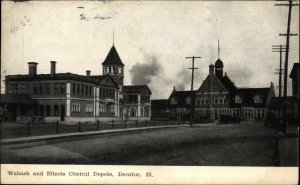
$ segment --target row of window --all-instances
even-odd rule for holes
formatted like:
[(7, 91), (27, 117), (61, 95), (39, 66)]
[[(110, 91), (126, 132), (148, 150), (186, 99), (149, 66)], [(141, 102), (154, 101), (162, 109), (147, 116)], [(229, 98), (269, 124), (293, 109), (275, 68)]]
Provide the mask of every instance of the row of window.
[[(199, 105), (207, 105), (208, 103), (208, 98), (199, 98), (197, 99), (196, 100), (196, 104)], [(227, 99), (225, 98), (214, 98), (214, 104), (227, 104)], [(234, 98), (234, 102), (237, 104), (241, 104), (242, 103), (242, 99), (238, 96)], [(254, 103), (262, 103), (262, 99), (260, 98), (254, 98)], [(176, 103), (177, 105), (177, 100), (174, 98), (171, 99), (171, 104), (175, 105)], [(190, 104), (191, 102), (190, 98), (188, 98), (190, 97), (186, 98), (186, 104)]]
[(108, 67), (104, 67), (104, 72), (105, 74), (108, 73), (118, 74), (122, 74), (122, 67), (116, 67), (110, 66)]
[(115, 99), (115, 90), (111, 89), (100, 89), (99, 93), (99, 97), (102, 98), (108, 98)]
[(72, 86), (72, 94), (77, 95), (93, 96), (91, 95), (93, 94), (92, 87), (94, 87), (90, 85), (80, 84), (73, 83)]
[[(8, 93), (11, 94), (21, 94), (30, 93), (26, 91), (28, 87), (29, 92), (31, 87), (32, 93), (34, 95), (42, 95), (61, 94), (65, 94), (66, 92), (66, 87), (65, 83), (33, 83), (33, 85), (31, 86), (26, 86), (26, 84), (22, 83), (18, 84), (9, 84), (8, 87)], [(53, 91), (50, 90), (53, 89)]]
[[(149, 117), (150, 115), (150, 109), (149, 107), (145, 108), (143, 107), (139, 110), (141, 111), (140, 113), (141, 117)], [(138, 116), (138, 112), (136, 108), (137, 107), (131, 107), (129, 108), (129, 112), (128, 116), (131, 117), (136, 117)]]
[[(71, 111), (74, 112), (81, 112), (81, 104), (79, 103), (73, 103), (71, 107)], [(94, 105), (92, 104), (85, 104), (84, 112), (93, 112), (94, 110)]]
[[(260, 109), (246, 108), (247, 109), (243, 109), (242, 112), (244, 118), (264, 118), (265, 114), (265, 110), (264, 109)], [(214, 110), (215, 116), (216, 118), (219, 115), (225, 115), (240, 116), (240, 110), (238, 109), (216, 109), (218, 110)], [(204, 115), (209, 115), (209, 110), (207, 109), (199, 109), (195, 110), (196, 116), (197, 114)]]
[(60, 116), (62, 111), (63, 113), (64, 111), (64, 105), (39, 105), (37, 109), (36, 110), (36, 115), (43, 116)]

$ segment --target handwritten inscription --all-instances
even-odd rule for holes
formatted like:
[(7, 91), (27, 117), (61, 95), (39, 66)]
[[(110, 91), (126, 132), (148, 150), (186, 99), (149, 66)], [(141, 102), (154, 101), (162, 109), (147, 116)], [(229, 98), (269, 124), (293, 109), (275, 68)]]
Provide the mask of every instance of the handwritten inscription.
[(80, 20), (83, 20), (88, 21), (92, 19), (96, 19), (101, 20), (111, 19), (111, 17), (107, 16), (101, 16), (97, 15), (93, 17), (92, 18), (84, 14), (80, 14)]
[(28, 25), (30, 25), (30, 20), (27, 16), (23, 16), (25, 17), (20, 21), (18, 25), (15, 26), (10, 30), (12, 34), (16, 34), (17, 33)]

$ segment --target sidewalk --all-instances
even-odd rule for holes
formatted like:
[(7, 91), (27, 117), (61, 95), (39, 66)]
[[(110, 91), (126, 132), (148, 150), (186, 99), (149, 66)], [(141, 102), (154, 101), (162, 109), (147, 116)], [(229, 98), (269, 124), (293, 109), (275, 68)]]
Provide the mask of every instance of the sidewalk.
[(285, 167), (292, 166), (299, 166), (299, 131), (297, 126), (293, 125), (288, 125), (287, 127), (286, 134), (284, 134), (281, 132), (279, 132), (279, 145), (278, 149), (279, 151), (279, 156), (280, 166), (287, 166)]
[(21, 144), (25, 143), (29, 143), (43, 141), (49, 141), (62, 139), (66, 139), (83, 137), (99, 135), (104, 135), (118, 133), (132, 132), (137, 131), (150, 130), (166, 128), (186, 127), (189, 127), (189, 125), (170, 125), (168, 126), (158, 126), (146, 127), (134, 128), (118, 129), (102, 130), (98, 131), (80, 132), (70, 133), (50, 135), (36, 136), (23, 137), (17, 138), (1, 139), (1, 145)]

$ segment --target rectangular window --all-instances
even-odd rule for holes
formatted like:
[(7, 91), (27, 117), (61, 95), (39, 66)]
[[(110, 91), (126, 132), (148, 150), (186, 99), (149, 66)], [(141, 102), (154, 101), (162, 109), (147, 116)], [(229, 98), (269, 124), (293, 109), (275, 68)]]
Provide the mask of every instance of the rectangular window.
[(47, 83), (45, 85), (45, 94), (50, 95), (50, 85), (51, 84)]
[(22, 94), (26, 93), (26, 88), (25, 84), (20, 84), (20, 89), (19, 93)]
[(50, 116), (50, 105), (46, 105), (46, 116)]
[(34, 95), (38, 95), (38, 84), (33, 84), (33, 93)]
[(72, 84), (72, 94), (76, 94), (76, 84)]
[(88, 86), (86, 84), (85, 89), (85, 95), (88, 96), (89, 95), (88, 92)]
[(92, 96), (92, 86), (89, 86), (89, 95)]
[(84, 95), (84, 85), (82, 83), (81, 88), (81, 95)]
[(72, 110), (71, 108), (72, 112), (80, 112), (80, 104), (78, 103), (73, 103), (72, 106)]
[(55, 116), (59, 116), (59, 106), (58, 105), (54, 105), (54, 114)]
[(54, 83), (54, 94), (59, 94), (60, 92), (60, 86), (59, 88), (60, 84), (58, 83)]
[(80, 92), (80, 84), (77, 84), (77, 93), (79, 96)]
[(43, 83), (39, 84), (40, 86), (39, 85), (40, 90), (40, 94), (43, 95), (45, 94), (45, 87)]
[(65, 94), (66, 92), (66, 90), (65, 83), (60, 83), (60, 94)]
[(85, 112), (93, 112), (93, 104), (86, 104), (85, 108)]
[(40, 116), (44, 116), (44, 107), (45, 106), (41, 105), (39, 107), (40, 112)]

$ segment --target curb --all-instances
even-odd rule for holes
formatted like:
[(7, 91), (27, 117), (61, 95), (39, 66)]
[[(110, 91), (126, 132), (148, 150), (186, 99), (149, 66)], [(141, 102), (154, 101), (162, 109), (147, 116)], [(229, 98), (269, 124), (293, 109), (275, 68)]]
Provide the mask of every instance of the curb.
[(71, 133), (61, 134), (51, 135), (35, 136), (18, 138), (2, 139), (1, 140), (1, 145), (9, 145), (20, 144), (37, 142), (44, 141), (51, 141), (63, 139), (78, 138), (91, 136), (102, 135), (106, 135), (118, 133), (124, 133), (140, 131), (151, 130), (167, 128), (187, 127), (189, 127), (189, 125), (172, 125), (168, 126), (159, 126), (151, 127), (131, 128), (123, 129), (105, 130), (97, 131), (81, 132)]

